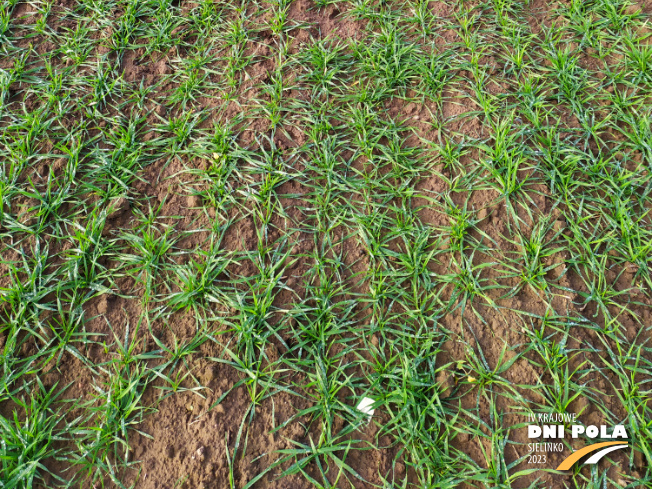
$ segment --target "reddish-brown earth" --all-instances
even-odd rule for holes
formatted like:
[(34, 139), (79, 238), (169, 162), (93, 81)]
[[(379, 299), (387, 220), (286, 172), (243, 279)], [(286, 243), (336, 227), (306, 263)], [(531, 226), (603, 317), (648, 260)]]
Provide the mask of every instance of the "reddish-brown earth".
[[(304, 416), (276, 430), (310, 403), (304, 392), (278, 392), (252, 405), (245, 374), (218, 360), (229, 359), (223, 348), (231, 336), (219, 319), (220, 310), (208, 323), (214, 330), (214, 341), (206, 341), (179, 367), (182, 375), (188, 374), (178, 393), (162, 391), (163, 383), (150, 385), (144, 393), (145, 404), (154, 408), (129, 436), (130, 459), (142, 461), (133, 469), (121, 475), (125, 484), (144, 489), (201, 488), (228, 488), (231, 474), (235, 487), (243, 487), (298, 443), (309, 444), (319, 432)], [(480, 305), (443, 316), (440, 324), (452, 333), (437, 361), (439, 365), (466, 360), (467, 348), (481, 349), (490, 367), (498, 365), (505, 344), (518, 345), (528, 341), (522, 332), (525, 317), (543, 316), (550, 310), (560, 316), (595, 316), (594, 305), (578, 310), (577, 292), (586, 288), (581, 279), (565, 267), (565, 250), (547, 258), (548, 276), (570, 292), (555, 295), (552, 301), (526, 287), (505, 299), (503, 289), (488, 293), (501, 309)], [(155, 161), (143, 170), (130, 192), (130, 200), (161, 208), (161, 222), (179, 231), (203, 229), (176, 242), (178, 250), (206, 250), (208, 231), (216, 221), (231, 219), (220, 246), (227, 251), (254, 250), (258, 243), (257, 224), (250, 215), (236, 208), (215, 210), (188, 189), (201, 189), (202, 183), (183, 170), (202, 168), (206, 161), (185, 160), (183, 154), (168, 164), (167, 160)], [(466, 95), (467, 86), (445, 92), (441, 107), (430, 101), (420, 104), (396, 98), (385, 103), (388, 116), (407, 118), (415, 134), (406, 133), (406, 144), (417, 146), (420, 138), (436, 141), (449, 133), (477, 139), (488, 136), (474, 101)], [(301, 212), (302, 196), (310, 190), (303, 183), (291, 177), (276, 190), (284, 216), (273, 216), (267, 242), (274, 243), (282, 231), (290, 236), (289, 247), (298, 260), (286, 269), (285, 286), (273, 302), (280, 312), (305, 295), (303, 279), (312, 265), (309, 255), (317, 248), (312, 236), (300, 227), (303, 220), (315, 219)], [(82, 354), (96, 364), (109, 359), (101, 344), (124, 336), (127, 326), (133, 330), (151, 311), (144, 310), (141, 287), (130, 278), (122, 277), (112, 292), (100, 295), (85, 304), (86, 330), (97, 343)], [(346, 461), (365, 481), (349, 478), (354, 487), (382, 486), (381, 476), (396, 481), (398, 488), (403, 480), (415, 481), (388, 435), (376, 436), (388, 417), (380, 409), (376, 418), (353, 435), (360, 443), (378, 445), (377, 449), (353, 451)], [(312, 39), (329, 39), (344, 43), (364, 34), (368, 26), (332, 5), (319, 9), (310, 0), (296, 0), (289, 7), (288, 18), (298, 26), (290, 32), (293, 52)], [(201, 127), (233, 119), (253, 109), (261, 86), (277, 61), (267, 57), (274, 47), (272, 35), (261, 31), (258, 44), (247, 49), (262, 59), (246, 68), (247, 76), (229, 102), (207, 96), (198, 101), (214, 109), (215, 118), (201, 122)], [(454, 194), (458, 206), (466, 205), (476, 213), (478, 240), (483, 232), (503, 254), (516, 253), (516, 246), (509, 238), (507, 209), (497, 202), (497, 192), (488, 189)], [(144, 49), (127, 51), (122, 60), (123, 79), (130, 84), (156, 85), (159, 93), (175, 90), (175, 82), (165, 77), (183, 53), (171, 52), (166, 56), (143, 57)], [(192, 309), (140, 325), (138, 350), (144, 352), (158, 350), (154, 337), (167, 346), (194, 338), (199, 324)], [(77, 357), (67, 354), (44, 378), (46, 385), (71, 383), (64, 396), (71, 399), (88, 398), (94, 378)], [(347, 275), (341, 277), (352, 293), (363, 289), (357, 274), (369, 269), (369, 260), (357, 239), (335, 230), (338, 241), (329, 252), (347, 264)], [(548, 216), (554, 224), (549, 236), (569, 232), (558, 208), (553, 207), (546, 185), (533, 186), (526, 191), (537, 210), (516, 209), (527, 231)], [(552, 382), (547, 372), (536, 370), (524, 356), (504, 376), (514, 389)], [(134, 226), (134, 208), (125, 200), (117, 201), (103, 232), (113, 238)], [(314, 487), (300, 473), (276, 479), (290, 465), (287, 461), (266, 474), (254, 487), (299, 488)], [(259, 148), (260, 136), (270, 134), (265, 119), (243, 120), (238, 145)], [(276, 132), (276, 146), (289, 154), (308, 140), (301, 124), (287, 124), (285, 133)], [(448, 217), (419, 197), (413, 203), (422, 222), (436, 229), (448, 225)], [(461, 433), (452, 443), (480, 464), (486, 463), (479, 440)], [(423, 177), (415, 186), (421, 193), (438, 198), (451, 184), (436, 175)], [(490, 423), (490, 400), (470, 392), (459, 400), (465, 409), (478, 408), (478, 417)], [(596, 405), (578, 398), (573, 407), (587, 423), (600, 424), (605, 418)], [(604, 378), (587, 379), (588, 386), (604, 394), (607, 403), (620, 420), (625, 415), (620, 404), (608, 398), (614, 394)], [(538, 476), (548, 487), (560, 487), (569, 480), (566, 475), (537, 473), (519, 478), (514, 487), (525, 487)], [(546, 16), (547, 1), (530, 2), (532, 32), (552, 20)], [(643, 305), (629, 307), (646, 324), (650, 323), (649, 297), (635, 291), (628, 299)], [(505, 414), (504, 427), (523, 421), (499, 395), (496, 406)], [(598, 341), (588, 329), (579, 330), (568, 346), (572, 349)], [(429, 266), (434, 273), (445, 274), (453, 265), (453, 254), (445, 254)], [(506, 279), (501, 271), (488, 270), (483, 278), (516, 288), (519, 278)], [(442, 2), (430, 2), (429, 7), (437, 17), (452, 17), (452, 7)], [(285, 353), (285, 347), (276, 338), (267, 346), (270, 362)], [(230, 272), (246, 278), (254, 273), (254, 264), (232, 265)], [(524, 455), (523, 446), (509, 445), (504, 455), (509, 463)], [(600, 364), (599, 354), (584, 352), (570, 363), (573, 369), (587, 359)], [(150, 124), (169, 110), (153, 100)], [(627, 288), (633, 272), (613, 276), (616, 287)], [(476, 253), (473, 264), (492, 262), (492, 250)], [(20, 3), (13, 13), (17, 19), (33, 11), (30, 3)], [(525, 429), (508, 434), (513, 442), (528, 443)], [(452, 30), (443, 33), (437, 42), (458, 42), (458, 35)], [(623, 317), (629, 338), (636, 334), (636, 321)], [(452, 390), (457, 382), (445, 374), (437, 381)], [(508, 89), (497, 81), (490, 90), (502, 94)], [(431, 123), (440, 116), (445, 135)], [(615, 454), (613, 459), (627, 466), (625, 454)], [(35, 43), (36, 52), (46, 52), (51, 46)], [(191, 254), (172, 257), (180, 263), (191, 259)], [(299, 100), (305, 95), (296, 89), (288, 95)], [(379, 348), (377, 335), (364, 340)], [(472, 153), (462, 157), (462, 164), (478, 157)], [(564, 459), (561, 454), (551, 457), (552, 466)], [(66, 466), (51, 462), (52, 470), (63, 471)], [(12, 407), (0, 405), (3, 415), (8, 415)], [(35, 344), (28, 342), (24, 346), (26, 356)], [(311, 476), (318, 477), (313, 465), (306, 469)], [(118, 267), (118, 262), (105, 261), (105, 267)], [(14, 203), (29, 209), (29, 201)], [(570, 115), (563, 124), (574, 126)], [(255, 24), (264, 25), (266, 19), (257, 19)], [(437, 168), (444, 176), (448, 171), (441, 166)], [(363, 167), (362, 158), (352, 165)], [(364, 305), (356, 312), (363, 318)], [(345, 392), (342, 399), (358, 393)], [(37, 102), (28, 98), (26, 106)]]

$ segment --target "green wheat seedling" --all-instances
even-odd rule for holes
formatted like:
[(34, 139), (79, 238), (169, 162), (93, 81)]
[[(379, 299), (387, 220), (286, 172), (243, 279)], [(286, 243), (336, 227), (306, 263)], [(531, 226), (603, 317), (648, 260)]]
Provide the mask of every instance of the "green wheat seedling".
[[(0, 418), (0, 431), (2, 435), (2, 441), (0, 445), (1, 463), (3, 478), (3, 487), (10, 488), (32, 487), (33, 485), (44, 481), (44, 476), (48, 474), (60, 483), (63, 479), (53, 474), (44, 464), (50, 457), (54, 457), (61, 451), (56, 445), (67, 438), (55, 428), (59, 423), (59, 411), (52, 411), (57, 398), (66, 389), (59, 390), (56, 383), (49, 391), (39, 380), (28, 399), (9, 396), (16, 407), (11, 416)], [(67, 430), (74, 429), (74, 426), (66, 426)]]
[(120, 260), (126, 268), (126, 273), (134, 277), (136, 281), (144, 285), (143, 300), (146, 304), (157, 296), (158, 292), (157, 286), (165, 268), (166, 258), (173, 249), (178, 237), (173, 235), (173, 227), (157, 223), (151, 207), (148, 215), (136, 209), (139, 223), (134, 232), (128, 232), (121, 235), (121, 239), (128, 245), (131, 252), (119, 255)]

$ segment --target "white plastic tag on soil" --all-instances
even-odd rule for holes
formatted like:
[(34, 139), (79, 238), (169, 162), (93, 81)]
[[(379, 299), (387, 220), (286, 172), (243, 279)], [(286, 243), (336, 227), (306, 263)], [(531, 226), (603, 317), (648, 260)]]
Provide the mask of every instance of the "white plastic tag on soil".
[(374, 409), (370, 407), (375, 402), (374, 399), (368, 398), (369, 397), (364, 397), (360, 402), (358, 406), (357, 407), (358, 411), (359, 411), (367, 415), (368, 415), (369, 419), (371, 419), (372, 415), (373, 415), (375, 410)]

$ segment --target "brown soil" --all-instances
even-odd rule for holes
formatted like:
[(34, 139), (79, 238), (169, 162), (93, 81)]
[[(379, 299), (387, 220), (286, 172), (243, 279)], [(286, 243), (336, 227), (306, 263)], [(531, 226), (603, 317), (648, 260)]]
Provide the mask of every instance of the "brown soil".
[[(180, 371), (190, 375), (181, 385), (182, 392), (168, 395), (157, 385), (149, 386), (145, 394), (146, 404), (155, 407), (129, 439), (132, 459), (141, 461), (137, 468), (123, 475), (125, 484), (141, 489), (227, 488), (232, 474), (236, 487), (242, 487), (279, 459), (279, 453), (310, 442), (320, 431), (302, 417), (275, 432), (283, 423), (311, 404), (303, 392), (298, 395), (281, 392), (260, 401), (253, 412), (245, 374), (214, 360), (227, 358), (223, 346), (231, 336), (217, 320), (215, 326), (221, 342), (205, 342)], [(482, 352), (492, 368), (497, 364), (505, 345), (524, 344), (524, 312), (539, 317), (551, 311), (561, 317), (582, 314), (589, 318), (596, 310), (578, 310), (576, 296), (556, 293), (551, 301), (526, 288), (505, 299), (502, 288), (491, 297), (502, 310), (476, 305), (479, 315), (468, 309), (441, 317), (442, 326), (455, 334), (445, 343), (441, 364), (466, 360), (462, 340)], [(146, 168), (132, 190), (131, 198), (161, 208), (162, 221), (180, 230), (209, 229), (218, 219), (232, 219), (221, 246), (228, 251), (253, 250), (257, 243), (257, 223), (232, 209), (223, 217), (187, 191), (192, 185), (200, 185), (181, 171), (202, 168), (206, 161), (186, 161), (182, 155), (163, 168), (165, 161), (155, 162)], [(127, 325), (132, 329), (145, 314), (142, 293), (131, 278), (117, 284), (116, 294), (103, 294), (85, 304), (86, 329), (98, 343), (83, 355), (100, 363), (108, 359), (100, 343), (124, 336)], [(441, 134), (430, 124), (439, 118), (448, 133), (469, 138), (484, 138), (482, 121), (474, 111), (478, 109), (461, 90), (447, 93), (440, 107), (428, 101), (422, 106), (396, 99), (387, 103), (388, 114), (409, 117), (416, 134), (435, 141)], [(268, 243), (274, 243), (281, 230), (298, 229), (287, 244), (300, 259), (287, 269), (287, 286), (300, 296), (305, 293), (302, 280), (312, 264), (308, 257), (320, 244), (300, 229), (301, 220), (306, 218), (299, 209), (302, 194), (310, 191), (292, 178), (276, 190), (284, 217), (275, 217), (268, 227)], [(380, 444), (379, 450), (354, 451), (346, 462), (368, 482), (352, 479), (353, 486), (361, 488), (382, 484), (381, 477), (414, 480), (402, 461), (394, 462), (398, 449), (387, 436), (376, 437), (387, 415), (380, 413), (379, 418), (354, 434), (360, 445), (369, 442)], [(361, 34), (367, 27), (360, 21), (345, 16), (333, 5), (318, 10), (311, 0), (295, 0), (289, 11), (290, 21), (310, 26), (296, 29), (294, 44), (327, 37), (342, 43)], [(466, 204), (477, 213), (478, 229), (490, 237), (503, 252), (516, 251), (513, 243), (507, 240), (507, 211), (494, 190), (482, 190), (469, 195), (455, 194), (456, 204)], [(214, 120), (228, 120), (254, 107), (255, 85), (275, 68), (273, 58), (251, 64), (233, 100), (223, 103), (213, 94), (204, 94), (203, 105), (214, 109)], [(191, 340), (196, 333), (197, 321), (190, 311), (177, 313), (168, 320), (151, 322), (151, 336), (143, 326), (140, 351), (157, 350), (152, 334), (168, 345)], [(45, 378), (48, 385), (73, 383), (66, 393), (67, 399), (87, 398), (93, 382), (98, 382), (74, 355), (66, 354)], [(157, 59), (140, 59), (142, 52), (127, 51), (121, 64), (126, 83), (153, 85), (170, 73), (171, 55)], [(342, 255), (352, 274), (341, 279), (360, 288), (355, 275), (368, 269), (369, 262), (358, 241), (335, 231), (338, 241), (330, 248), (332, 256)], [(566, 228), (558, 209), (552, 209), (546, 186), (533, 186), (526, 191), (540, 212), (531, 218), (524, 208), (517, 211), (528, 229), (540, 218), (551, 215), (559, 228)], [(523, 357), (504, 375), (513, 386), (533, 386), (549, 380), (545, 372), (538, 371)], [(286, 461), (260, 479), (255, 488), (313, 488), (300, 473), (276, 479), (290, 465)], [(133, 210), (126, 201), (118, 201), (105, 229), (107, 236), (118, 236), (118, 231), (133, 227)], [(558, 264), (549, 272), (564, 288), (583, 290), (581, 278), (566, 270), (562, 253), (549, 259), (548, 265)], [(304, 144), (307, 135), (297, 123), (272, 142), (288, 153)], [(187, 235), (176, 246), (196, 253), (175, 258), (181, 263), (207, 248), (207, 231)], [(251, 145), (269, 130), (263, 122), (243, 123), (239, 143)], [(481, 464), (485, 464), (482, 447), (467, 435), (459, 435), (453, 443)], [(570, 481), (566, 476), (540, 473), (519, 479), (517, 487), (525, 487), (537, 476), (549, 487), (560, 487)], [(446, 216), (426, 206), (418, 212), (421, 220), (437, 229), (449, 223)], [(447, 190), (449, 184), (435, 175), (419, 182), (417, 188), (434, 195)], [(547, 2), (531, 2), (533, 32), (550, 21), (544, 14)], [(599, 423), (604, 417), (597, 407), (579, 400), (576, 409), (587, 421)], [(518, 279), (505, 279), (501, 272), (488, 269), (483, 278), (516, 287)], [(608, 398), (613, 389), (601, 378), (593, 387), (603, 392), (613, 411), (620, 409), (618, 403)], [(441, 256), (431, 271), (444, 274), (453, 264), (453, 256)], [(280, 309), (293, 305), (294, 294), (282, 290), (274, 302)], [(479, 403), (479, 417), (490, 425), (490, 401), (484, 397)], [(251, 52), (268, 53), (273, 41), (263, 31), (260, 46), (250, 47)], [(451, 6), (431, 1), (432, 12), (443, 17), (452, 15)], [(521, 445), (506, 452), (508, 464), (525, 454)], [(464, 408), (473, 409), (477, 400), (474, 392), (460, 399)], [(245, 277), (254, 272), (252, 263), (229, 271)], [(14, 15), (23, 17), (32, 11), (31, 4), (21, 2)], [(582, 343), (595, 343), (596, 339), (584, 330), (577, 333)], [(513, 442), (528, 443), (524, 430), (510, 435)], [(491, 262), (491, 251), (474, 256), (477, 263)], [(649, 325), (649, 307), (634, 308)], [(648, 306), (648, 299), (642, 292), (630, 298)], [(516, 414), (507, 414), (504, 426), (519, 422)], [(271, 344), (269, 355), (278, 357), (283, 347)], [(499, 395), (498, 409), (510, 413), (510, 408)], [(636, 322), (628, 319), (628, 336), (636, 333)], [(600, 363), (597, 353), (586, 353), (581, 356)], [(449, 43), (458, 35), (449, 32), (442, 34)], [(167, 91), (175, 89), (173, 82), (156, 90)], [(507, 88), (496, 84), (494, 93), (504, 92)], [(619, 276), (624, 289), (629, 277)], [(613, 456), (625, 466), (624, 455)], [(409, 136), (408, 143), (418, 144), (415, 136)], [(51, 463), (55, 472), (66, 467)], [(30, 202), (16, 202), (27, 210)], [(377, 346), (378, 338), (364, 340)], [(508, 361), (516, 353), (510, 352), (502, 361)], [(206, 120), (201, 125), (208, 128), (213, 120)], [(159, 116), (168, 109), (156, 107)], [(25, 344), (26, 356), (33, 345)], [(26, 210), (20, 218), (30, 219)], [(227, 460), (233, 461), (231, 475)], [(28, 16), (19, 22), (32, 22)], [(356, 311), (363, 318), (363, 307)], [(38, 52), (49, 46), (37, 46)], [(415, 206), (425, 205), (417, 199)]]

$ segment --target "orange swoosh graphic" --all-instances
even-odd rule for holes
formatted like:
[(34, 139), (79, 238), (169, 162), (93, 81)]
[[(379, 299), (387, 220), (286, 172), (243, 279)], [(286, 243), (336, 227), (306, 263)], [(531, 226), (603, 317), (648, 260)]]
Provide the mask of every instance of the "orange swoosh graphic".
[(616, 445), (626, 445), (628, 444), (622, 441), (620, 442), (604, 442), (590, 445), (583, 448), (579, 450), (574, 452), (563, 461), (556, 469), (561, 471), (568, 470), (582, 457), (587, 454), (605, 447)]

